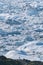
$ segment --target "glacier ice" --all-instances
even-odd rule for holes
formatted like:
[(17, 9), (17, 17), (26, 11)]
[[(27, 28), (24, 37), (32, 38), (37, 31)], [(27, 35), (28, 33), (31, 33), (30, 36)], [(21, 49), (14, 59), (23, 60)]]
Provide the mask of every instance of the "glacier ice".
[[(42, 45), (43, 41), (43, 0), (11, 0), (13, 1), (9, 0), (3, 0), (5, 1), (1, 0), (0, 1), (0, 55), (4, 55), (8, 57), (13, 58), (14, 56), (15, 55), (16, 55), (15, 60), (17, 58), (18, 60), (19, 56), (19, 54), (21, 58), (25, 58), (26, 56), (26, 59), (35, 60), (43, 61), (43, 43)], [(11, 56), (8, 55), (11, 53)], [(28, 55), (25, 55), (26, 54)]]

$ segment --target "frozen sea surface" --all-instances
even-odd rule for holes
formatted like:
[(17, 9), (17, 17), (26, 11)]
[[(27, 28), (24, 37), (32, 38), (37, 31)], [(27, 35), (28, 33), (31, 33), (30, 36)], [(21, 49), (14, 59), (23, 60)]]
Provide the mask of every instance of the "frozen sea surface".
[(0, 0), (0, 55), (4, 55), (9, 58), (15, 59), (19, 59), (19, 58), (23, 59), (23, 58), (31, 60), (43, 61), (43, 0)]

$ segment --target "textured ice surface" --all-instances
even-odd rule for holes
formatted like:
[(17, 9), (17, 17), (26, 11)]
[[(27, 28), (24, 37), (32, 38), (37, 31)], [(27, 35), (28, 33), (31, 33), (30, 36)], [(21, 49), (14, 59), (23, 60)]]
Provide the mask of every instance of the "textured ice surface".
[[(9, 56), (9, 52), (11, 52), (11, 54), (10, 58), (13, 58), (13, 55), (16, 55), (17, 59), (19, 56), (19, 54), (21, 58), (25, 58), (26, 56), (26, 59), (34, 60), (38, 60), (43, 61), (43, 0), (0, 0), (0, 55), (4, 55), (5, 54), (7, 56)], [(12, 54), (12, 50), (16, 53), (14, 54), (13, 52)]]

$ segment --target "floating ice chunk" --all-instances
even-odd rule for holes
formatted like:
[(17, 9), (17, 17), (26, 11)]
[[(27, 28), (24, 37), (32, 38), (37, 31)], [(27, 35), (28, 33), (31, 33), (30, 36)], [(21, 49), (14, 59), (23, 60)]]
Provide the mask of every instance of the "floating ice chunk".
[(33, 2), (29, 5), (33, 8), (35, 8), (39, 5), (38, 4), (37, 2)]
[(13, 51), (9, 51), (5, 56), (5, 57), (14, 59), (18, 59), (19, 57), (19, 56), (16, 52), (12, 50)]

